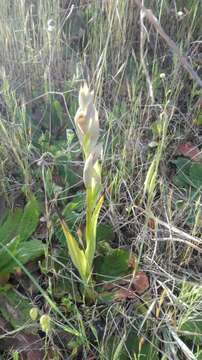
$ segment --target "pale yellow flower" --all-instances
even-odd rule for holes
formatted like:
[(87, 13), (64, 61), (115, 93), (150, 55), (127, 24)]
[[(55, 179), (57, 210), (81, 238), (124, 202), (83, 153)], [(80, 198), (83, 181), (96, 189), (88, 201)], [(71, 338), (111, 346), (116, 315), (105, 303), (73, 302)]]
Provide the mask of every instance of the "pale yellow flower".
[(85, 163), (84, 167), (83, 176), (83, 180), (86, 188), (95, 187), (93, 186), (101, 185), (101, 168), (98, 160), (101, 156), (102, 148), (101, 144), (98, 144), (94, 149), (89, 155)]
[(98, 113), (93, 102), (93, 92), (90, 92), (88, 87), (86, 83), (81, 87), (79, 95), (79, 109), (78, 109), (74, 119), (80, 143), (84, 150), (87, 156), (93, 149), (96, 145), (99, 137), (99, 124)]

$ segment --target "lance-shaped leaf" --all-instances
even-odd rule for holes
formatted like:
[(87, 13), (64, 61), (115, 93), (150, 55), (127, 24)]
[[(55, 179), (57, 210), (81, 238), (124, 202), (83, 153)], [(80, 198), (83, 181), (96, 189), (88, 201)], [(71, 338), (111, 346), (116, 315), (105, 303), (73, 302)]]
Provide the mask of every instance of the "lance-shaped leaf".
[(77, 242), (71, 234), (66, 224), (63, 219), (60, 220), (64, 235), (65, 235), (68, 248), (71, 259), (74, 265), (77, 269), (80, 274), (81, 277), (85, 282), (86, 278), (86, 272), (87, 264), (85, 255), (83, 250), (80, 249), (78, 244)]
[(92, 215), (90, 223), (89, 222), (88, 227), (86, 226), (86, 239), (87, 245), (86, 252), (85, 252), (88, 263), (91, 268), (93, 260), (94, 257), (96, 245), (96, 238), (97, 224), (98, 218), (104, 199), (104, 195), (102, 195), (97, 203), (97, 204)]

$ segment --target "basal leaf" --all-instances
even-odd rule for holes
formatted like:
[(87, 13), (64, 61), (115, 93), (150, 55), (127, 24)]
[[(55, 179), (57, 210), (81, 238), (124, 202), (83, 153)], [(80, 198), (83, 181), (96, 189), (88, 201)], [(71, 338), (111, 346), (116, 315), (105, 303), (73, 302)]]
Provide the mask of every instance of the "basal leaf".
[(30, 240), (23, 243), (21, 243), (18, 249), (16, 254), (16, 258), (23, 264), (25, 264), (30, 261), (32, 261), (37, 258), (43, 255), (44, 255), (46, 247), (40, 240)]
[(115, 236), (112, 225), (106, 224), (99, 224), (97, 227), (96, 241), (99, 242), (104, 240), (107, 241), (113, 241)]
[(193, 185), (194, 186), (198, 189), (202, 188), (202, 165), (198, 163), (194, 162), (191, 165), (189, 173), (190, 173), (190, 178)]
[(131, 271), (130, 264), (130, 252), (124, 249), (113, 249), (110, 253), (104, 256), (100, 256), (97, 258), (95, 260), (94, 272), (96, 272), (98, 278), (104, 280), (108, 281), (127, 274)]
[[(177, 169), (176, 174), (173, 180), (176, 186), (180, 187), (178, 188), (188, 189), (191, 187), (198, 188), (198, 186), (196, 186), (197, 180), (197, 175), (195, 175), (196, 178), (194, 182), (193, 180), (192, 171), (191, 169), (193, 165), (201, 165), (197, 163), (196, 164), (192, 161), (187, 159), (187, 158), (182, 157), (178, 157), (178, 158), (172, 161), (172, 163), (176, 165)], [(194, 168), (194, 172), (196, 172), (195, 170)]]
[(126, 346), (123, 350), (119, 360), (128, 360), (129, 353), (133, 359), (142, 360), (157, 360), (159, 359), (157, 350), (156, 349), (153, 345), (151, 340), (151, 343), (142, 337), (138, 336), (134, 330), (130, 332), (126, 341)]
[(13, 256), (16, 256), (19, 245), (21, 240), (20, 236), (17, 236), (10, 241), (9, 244), (3, 246), (0, 251), (0, 273), (3, 274), (8, 273), (14, 270), (16, 266), (16, 264), (14, 264)]
[(20, 293), (11, 288), (10, 289), (5, 287), (5, 290), (2, 289), (0, 292), (0, 312), (4, 319), (15, 329), (19, 329), (20, 327), (25, 325), (29, 320), (30, 323), (30, 319), (29, 312), (32, 306), (29, 300)]
[(17, 235), (20, 221), (22, 217), (22, 213), (23, 213), (22, 209), (18, 208), (16, 208), (14, 212), (10, 212), (0, 228), (0, 244), (6, 244), (10, 241)]
[(124, 340), (124, 335), (121, 339), (115, 336), (111, 336), (108, 343), (107, 354), (107, 358), (110, 360), (126, 360), (130, 359), (139, 360), (159, 360), (158, 353), (153, 343), (155, 343), (155, 339), (150, 343), (142, 337), (137, 335), (137, 333), (135, 330), (131, 330)]
[(32, 198), (27, 204), (24, 209), (24, 210), (19, 226), (18, 231), (18, 235), (19, 233), (22, 242), (28, 239), (36, 229), (37, 226), (39, 222), (40, 214), (40, 208), (38, 203), (35, 197), (33, 196)]

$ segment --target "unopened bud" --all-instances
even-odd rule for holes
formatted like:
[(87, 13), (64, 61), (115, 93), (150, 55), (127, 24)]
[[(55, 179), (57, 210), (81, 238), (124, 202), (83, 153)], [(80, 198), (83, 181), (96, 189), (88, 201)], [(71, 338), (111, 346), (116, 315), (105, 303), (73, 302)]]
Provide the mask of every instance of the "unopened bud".
[(100, 165), (98, 161), (98, 160), (101, 155), (102, 147), (99, 143), (90, 154), (87, 159), (85, 163), (83, 174), (83, 178), (86, 188), (92, 187), (101, 183), (101, 172)]
[(29, 314), (31, 319), (34, 321), (37, 319), (38, 315), (38, 309), (35, 307), (34, 307), (30, 310)]
[(50, 316), (46, 314), (45, 314), (43, 315), (42, 315), (40, 319), (40, 323), (42, 331), (44, 331), (47, 335), (50, 329)]

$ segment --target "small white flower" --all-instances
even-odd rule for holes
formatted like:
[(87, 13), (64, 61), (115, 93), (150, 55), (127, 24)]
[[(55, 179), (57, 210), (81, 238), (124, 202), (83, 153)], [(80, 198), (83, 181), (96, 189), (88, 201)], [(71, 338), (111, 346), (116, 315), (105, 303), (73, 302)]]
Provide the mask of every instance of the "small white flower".
[(181, 11), (178, 11), (177, 14), (178, 17), (181, 17), (185, 14)]
[(165, 73), (160, 73), (160, 75), (159, 75), (161, 79), (165, 79), (166, 76)]
[(47, 31), (49, 32), (53, 32), (55, 30), (56, 26), (56, 24), (54, 20), (53, 19), (49, 19), (47, 22)]

